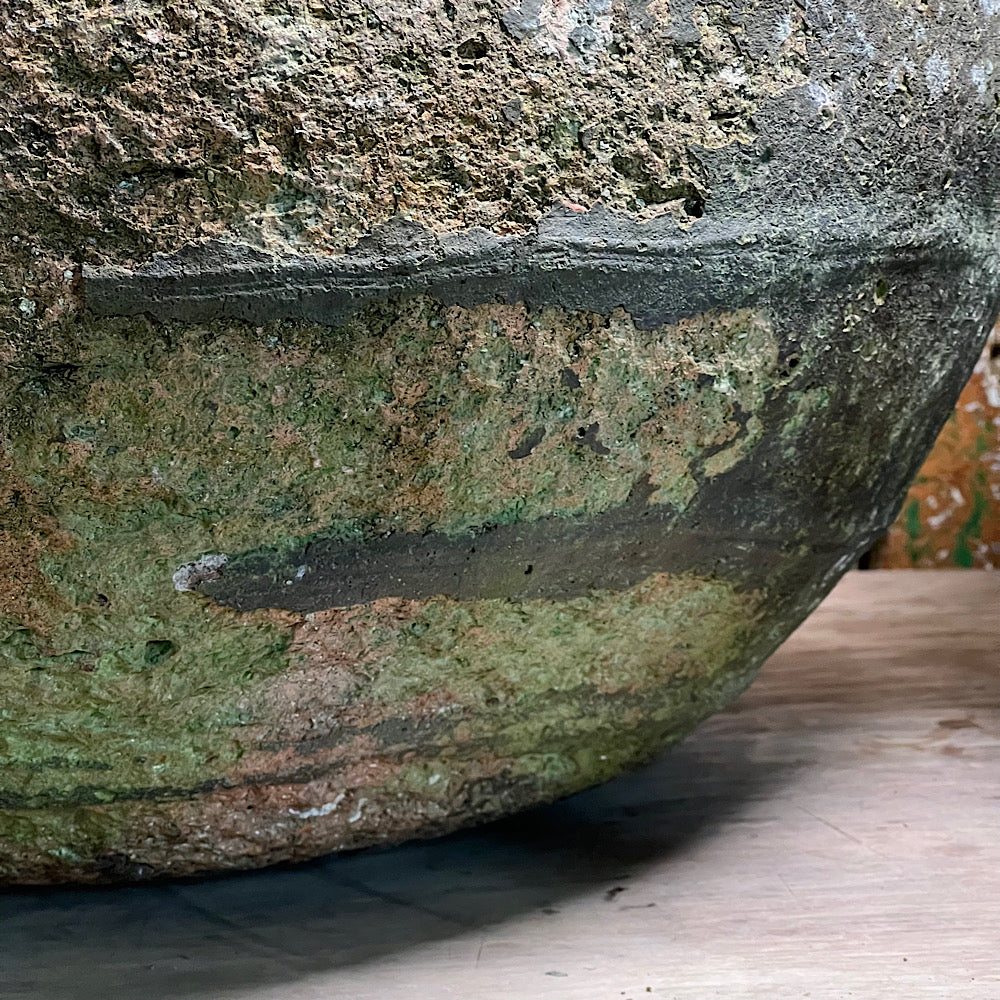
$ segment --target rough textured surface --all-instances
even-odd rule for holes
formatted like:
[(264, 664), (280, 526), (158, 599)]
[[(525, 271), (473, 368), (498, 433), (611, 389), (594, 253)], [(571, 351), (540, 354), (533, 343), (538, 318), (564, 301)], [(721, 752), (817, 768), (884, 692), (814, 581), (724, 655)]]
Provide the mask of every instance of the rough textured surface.
[(71, 3), (17, 2), (6, 25), (11, 122), (8, 161), (19, 173), (13, 195), (32, 204), (51, 229), (73, 226), (103, 243), (109, 229), (136, 254), (175, 247), (193, 236), (237, 232), (256, 243), (341, 249), (401, 211), (442, 230), (482, 225), (501, 233), (525, 231), (558, 199), (589, 205), (596, 200), (649, 215), (668, 209), (683, 221), (698, 213), (704, 181), (692, 147), (717, 148), (754, 138), (753, 113), (769, 98), (803, 84), (810, 29), (796, 13), (784, 44), (767, 38), (741, 48), (725, 6), (690, 7), (675, 20), (665, 4), (621, 4), (607, 11), (604, 42), (582, 66), (574, 44), (564, 58), (532, 40), (512, 38), (503, 4), (312, 2), (265, 3), (254, 0), (118, 7)]
[(404, 984), (411, 1000), (440, 1000), (455, 984), (476, 1000), (695, 1000), (996, 999), (996, 931), (1000, 894), (1000, 814), (996, 799), (1000, 752), (1000, 576), (981, 572), (851, 572), (769, 663), (745, 696), (651, 766), (555, 805), (453, 837), (232, 877), (88, 893), (25, 889), (0, 895), (3, 955), (0, 990), (6, 1000), (101, 1000), (121, 996), (173, 1000), (196, 993), (200, 1000), (387, 1000)]
[(0, 458), (0, 879), (125, 879), (258, 864), (438, 831), (575, 791), (652, 755), (730, 699), (888, 521), (972, 366), (996, 310), (999, 12), (980, 4), (783, 7), (777, 4), (399, 5), (197, 3), (182, 7), (23, 4), (6, 26), (0, 133), (3, 310)]

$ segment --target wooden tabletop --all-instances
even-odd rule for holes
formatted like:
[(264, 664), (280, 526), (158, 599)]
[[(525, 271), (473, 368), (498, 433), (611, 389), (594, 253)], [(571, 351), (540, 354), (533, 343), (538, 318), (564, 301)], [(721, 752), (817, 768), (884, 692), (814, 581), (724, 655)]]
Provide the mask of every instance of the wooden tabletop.
[(881, 571), (852, 573), (765, 668), (741, 701), (648, 769), (551, 807), (471, 832), (392, 850), (332, 858), (301, 867), (185, 884), (93, 891), (23, 891), (0, 896), (0, 994), (5, 1000), (226, 998), (230, 1000), (422, 1000), (621, 1000), (805, 999), (1000, 999), (1000, 628), (1000, 573), (965, 571)]

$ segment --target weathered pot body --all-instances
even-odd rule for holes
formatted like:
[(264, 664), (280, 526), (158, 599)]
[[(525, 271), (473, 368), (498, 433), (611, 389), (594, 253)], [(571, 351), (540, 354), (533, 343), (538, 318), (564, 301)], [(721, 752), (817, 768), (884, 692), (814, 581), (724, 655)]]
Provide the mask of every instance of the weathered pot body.
[(255, 0), (146, 9), (36, 0), (9, 45), (0, 201), (8, 316), (3, 352), (0, 488), (0, 881), (133, 879), (263, 864), (438, 832), (571, 793), (650, 757), (728, 701), (886, 525), (972, 367), (996, 308), (1000, 7), (992, 0), (837, 4), (663, 2), (384, 5), (321, 0), (279, 13)]

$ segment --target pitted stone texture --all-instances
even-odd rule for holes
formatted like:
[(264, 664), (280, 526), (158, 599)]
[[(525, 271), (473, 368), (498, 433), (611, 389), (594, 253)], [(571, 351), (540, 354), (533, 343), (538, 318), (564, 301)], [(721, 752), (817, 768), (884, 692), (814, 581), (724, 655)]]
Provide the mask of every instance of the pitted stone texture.
[(649, 756), (726, 702), (886, 524), (966, 377), (996, 311), (998, 16), (979, 3), (829, 5), (646, 3), (512, 5), (206, 2), (159, 6), (28, 2), (9, 20), (0, 74), (4, 299), (0, 299), (0, 755), (0, 870), (5, 880), (125, 879), (258, 864), (440, 831), (574, 791)]

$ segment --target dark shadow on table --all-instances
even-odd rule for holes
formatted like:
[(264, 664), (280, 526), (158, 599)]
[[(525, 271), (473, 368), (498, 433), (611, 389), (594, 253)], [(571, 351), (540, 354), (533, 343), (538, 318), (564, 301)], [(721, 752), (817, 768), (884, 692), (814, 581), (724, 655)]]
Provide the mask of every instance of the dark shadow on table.
[(563, 900), (587, 894), (620, 906), (619, 891), (647, 865), (679, 858), (691, 842), (719, 824), (734, 821), (747, 801), (770, 796), (790, 777), (791, 766), (754, 760), (755, 737), (710, 723), (682, 745), (642, 771), (563, 801), (510, 819), (434, 841), (323, 859), (309, 864), (184, 883), (109, 889), (20, 890), (0, 896), (0, 995), (7, 1000), (118, 1000), (157, 1000), (293, 982), (305, 976), (377, 958), (533, 911), (555, 917)]

